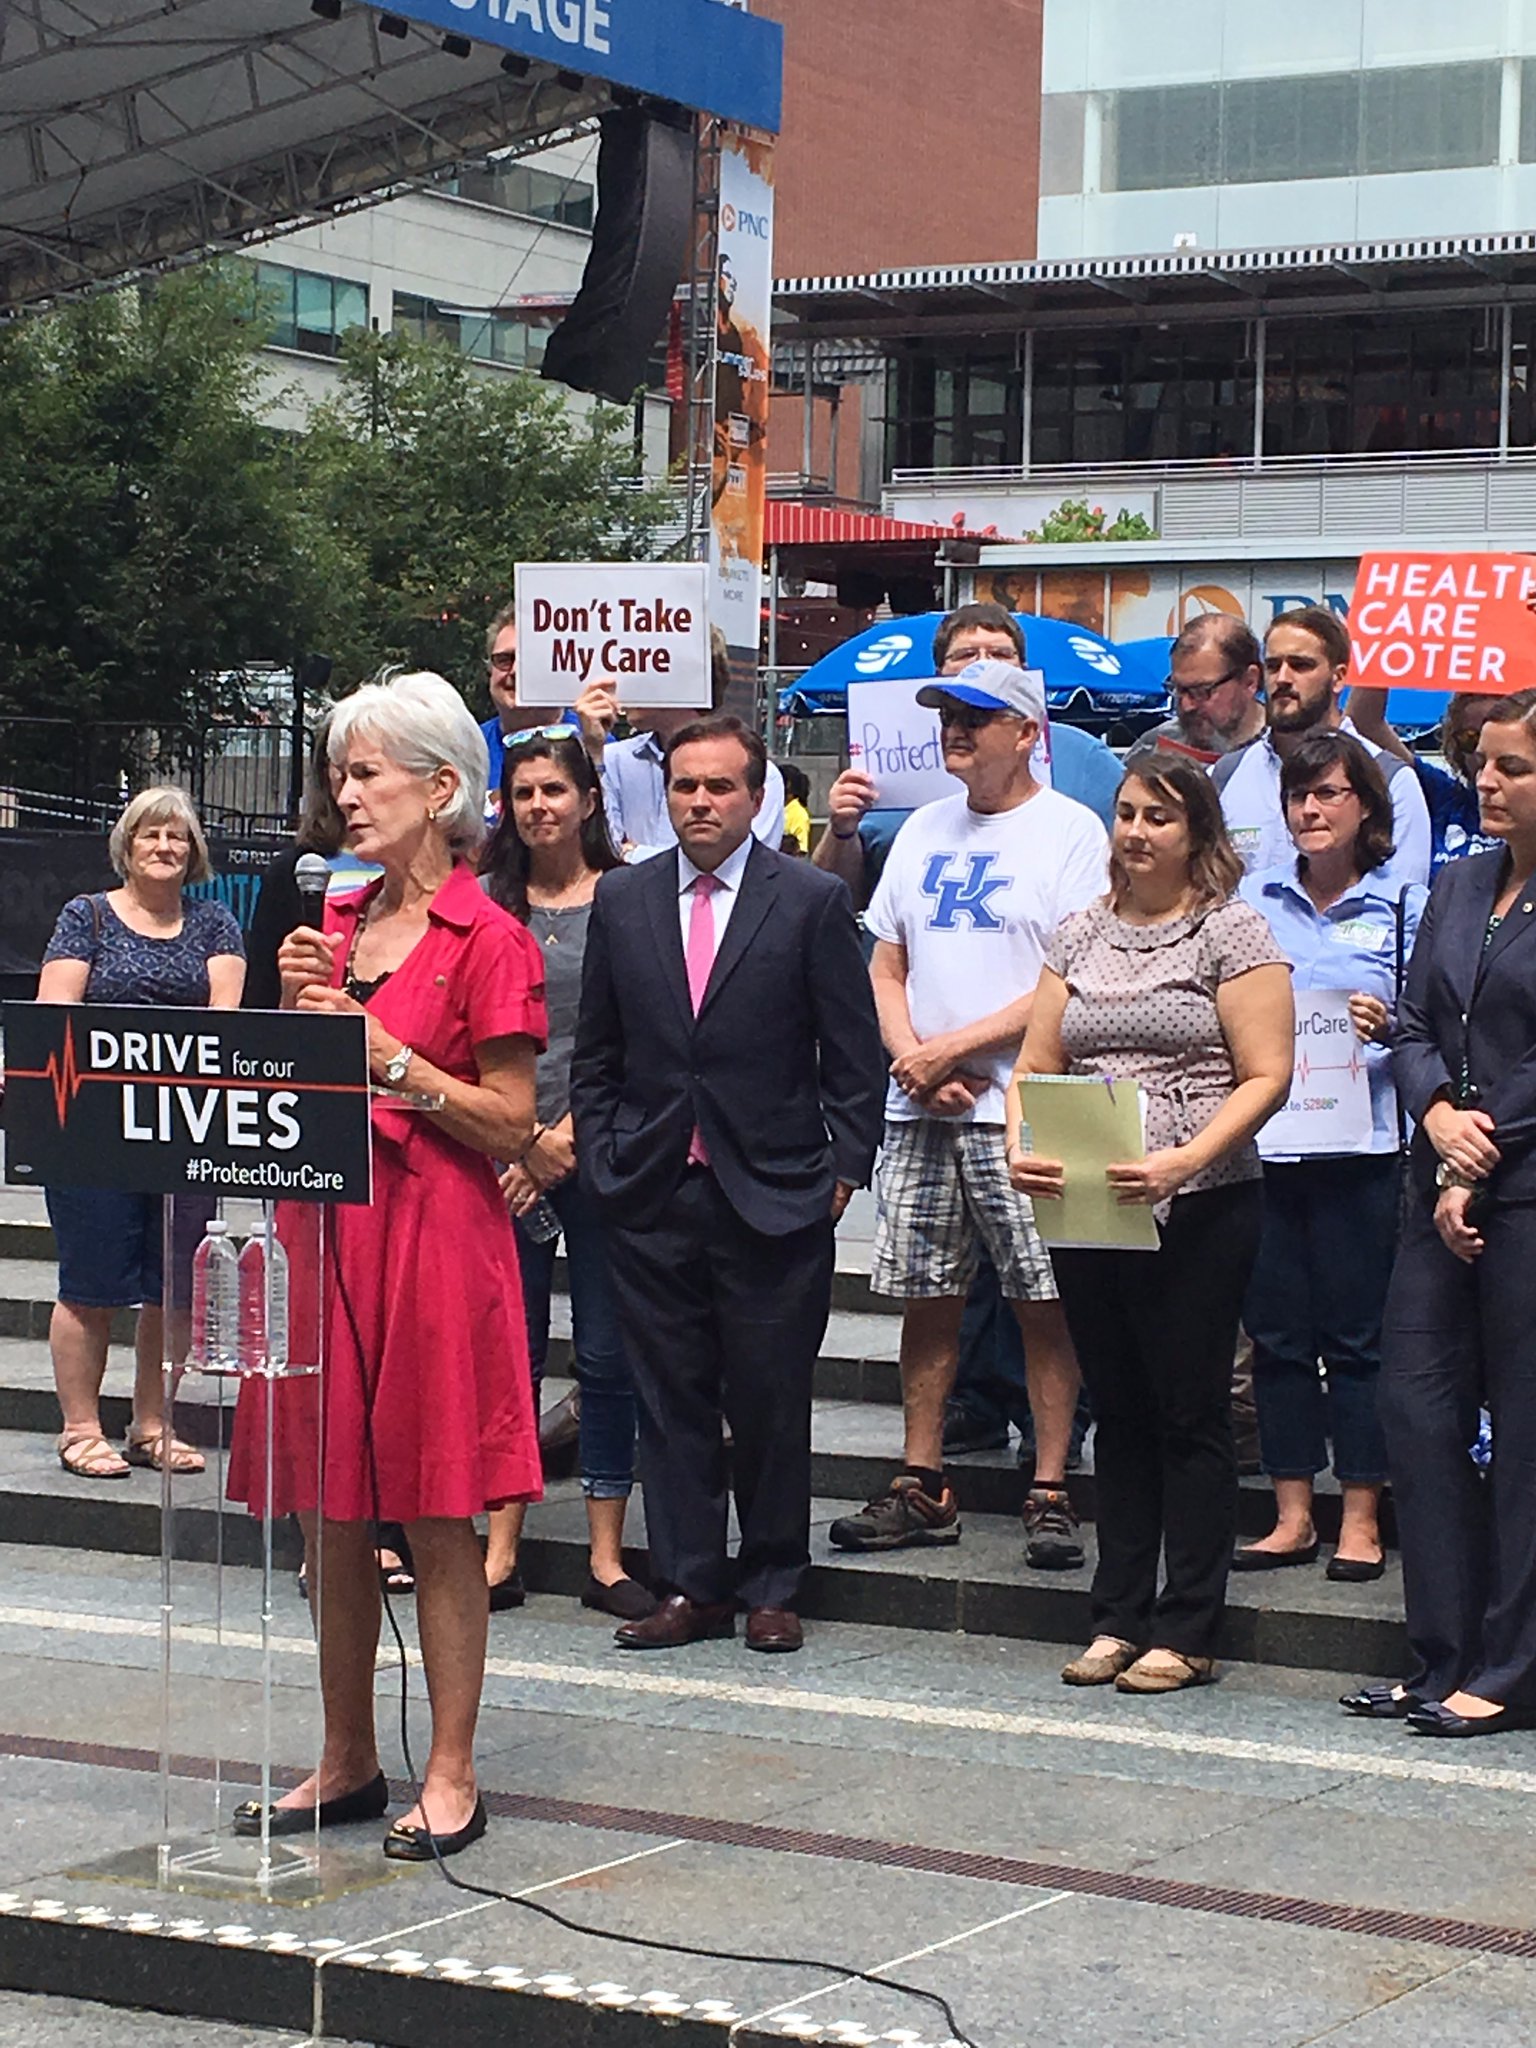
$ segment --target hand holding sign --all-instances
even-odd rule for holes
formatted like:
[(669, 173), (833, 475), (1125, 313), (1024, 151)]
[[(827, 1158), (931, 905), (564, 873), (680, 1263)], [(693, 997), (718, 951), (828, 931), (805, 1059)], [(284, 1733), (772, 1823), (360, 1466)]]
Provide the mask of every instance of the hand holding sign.
[(1471, 692), (1502, 696), (1536, 686), (1536, 556), (1495, 552), (1394, 551), (1369, 553), (1361, 558), (1350, 614), (1351, 680), (1362, 687)]

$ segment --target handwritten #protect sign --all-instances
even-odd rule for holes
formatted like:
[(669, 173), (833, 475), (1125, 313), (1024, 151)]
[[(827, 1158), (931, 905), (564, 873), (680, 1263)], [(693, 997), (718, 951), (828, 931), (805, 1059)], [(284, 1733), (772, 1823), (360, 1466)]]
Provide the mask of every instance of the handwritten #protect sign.
[(1350, 681), (1362, 687), (1463, 691), (1497, 696), (1536, 686), (1536, 619), (1528, 608), (1536, 594), (1536, 556), (1511, 553), (1401, 550), (1366, 553), (1360, 560), (1349, 617), (1351, 644)]
[(712, 699), (705, 568), (704, 564), (602, 564), (540, 563), (516, 565), (515, 582), (518, 641), (516, 691), (520, 705), (566, 707), (592, 683), (607, 682), (625, 707), (708, 709)]
[(1351, 1154), (1364, 1150), (1373, 1128), (1366, 1056), (1348, 1013), (1349, 991), (1295, 990), (1295, 1059), (1289, 1100), (1257, 1134), (1261, 1156), (1272, 1159)]
[[(916, 691), (930, 686), (934, 678), (885, 678), (850, 682), (847, 693), (849, 767), (862, 771), (877, 785), (879, 808), (904, 811), (961, 792), (964, 786), (944, 768), (939, 713), (916, 703)], [(1049, 730), (1043, 729), (1030, 763), (1036, 780), (1051, 785)]]

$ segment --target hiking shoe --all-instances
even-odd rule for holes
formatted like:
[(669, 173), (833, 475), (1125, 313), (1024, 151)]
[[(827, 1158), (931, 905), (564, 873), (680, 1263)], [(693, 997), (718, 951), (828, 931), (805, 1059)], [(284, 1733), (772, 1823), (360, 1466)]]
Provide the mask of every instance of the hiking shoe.
[(946, 1486), (940, 1498), (929, 1497), (916, 1475), (901, 1472), (893, 1479), (887, 1492), (870, 1501), (859, 1513), (833, 1521), (829, 1533), (831, 1544), (844, 1550), (877, 1551), (906, 1547), (951, 1544), (959, 1540), (961, 1531), (953, 1489)]
[(1027, 1495), (1023, 1510), (1023, 1519), (1026, 1538), (1025, 1560), (1030, 1568), (1045, 1570), (1068, 1570), (1082, 1567), (1085, 1561), (1084, 1549), (1080, 1539), (1078, 1518), (1064, 1489), (1033, 1487)]

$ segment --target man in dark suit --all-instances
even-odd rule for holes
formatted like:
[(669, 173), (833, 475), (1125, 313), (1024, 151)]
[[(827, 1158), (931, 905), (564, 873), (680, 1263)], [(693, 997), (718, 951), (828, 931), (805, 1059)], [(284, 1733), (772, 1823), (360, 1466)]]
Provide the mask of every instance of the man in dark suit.
[[(737, 1604), (748, 1608), (748, 1647), (788, 1652), (802, 1643), (795, 1603), (809, 1553), (811, 1379), (830, 1306), (834, 1227), (854, 1187), (868, 1182), (879, 1138), (885, 1062), (849, 897), (841, 881), (767, 849), (750, 834), (766, 779), (762, 739), (735, 718), (710, 716), (673, 734), (664, 763), (677, 848), (602, 878), (590, 924), (571, 1087), (581, 1178), (610, 1229), (611, 1264), (640, 1406), (640, 1461), (653, 1570), (668, 1596), (654, 1615), (616, 1632), (624, 1648), (666, 1648), (733, 1632)], [(733, 1433), (732, 1475), (742, 1542), (734, 1568), (726, 1555), (727, 1491), (722, 1412)]]

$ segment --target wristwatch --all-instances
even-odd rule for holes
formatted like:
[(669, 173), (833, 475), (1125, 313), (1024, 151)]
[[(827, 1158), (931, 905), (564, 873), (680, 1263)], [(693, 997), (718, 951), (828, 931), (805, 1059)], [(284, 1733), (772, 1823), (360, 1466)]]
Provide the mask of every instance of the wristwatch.
[(1453, 1188), (1466, 1189), (1473, 1187), (1475, 1183), (1448, 1162), (1442, 1160), (1437, 1166), (1435, 1176), (1435, 1187), (1442, 1191)]
[(403, 1088), (415, 1050), (410, 1045), (402, 1045), (396, 1053), (386, 1062), (383, 1071), (385, 1081), (393, 1089)]

